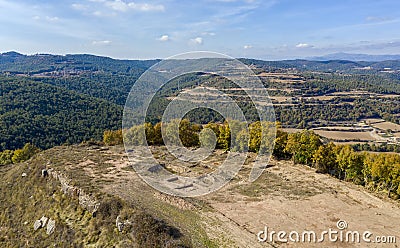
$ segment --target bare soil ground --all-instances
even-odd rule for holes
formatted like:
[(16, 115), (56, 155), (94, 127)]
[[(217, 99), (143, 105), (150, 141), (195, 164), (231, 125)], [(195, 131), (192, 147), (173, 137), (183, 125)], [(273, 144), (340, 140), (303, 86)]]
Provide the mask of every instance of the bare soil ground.
[[(268, 169), (259, 180), (252, 184), (242, 180), (234, 182), (221, 191), (215, 193), (211, 198), (207, 197), (212, 206), (231, 220), (255, 235), (267, 225), (270, 230), (290, 232), (294, 231), (301, 232), (305, 230), (312, 230), (319, 233), (330, 228), (336, 228), (337, 221), (344, 220), (348, 223), (348, 230), (361, 232), (367, 230), (377, 235), (400, 235), (398, 227), (400, 223), (400, 211), (398, 203), (379, 198), (362, 188), (349, 183), (340, 181), (327, 175), (317, 174), (314, 170), (304, 166), (294, 165), (289, 162), (273, 161), (273, 166)], [(329, 242), (312, 244), (308, 243), (275, 243), (276, 246), (289, 247), (380, 247), (376, 244), (333, 243)], [(386, 247), (395, 247), (392, 243)]]
[[(289, 161), (271, 161), (271, 167), (267, 168), (259, 179), (252, 183), (247, 180), (255, 154), (251, 154), (248, 163), (230, 183), (220, 190), (205, 196), (194, 198), (182, 198), (165, 195), (154, 190), (144, 183), (132, 169), (121, 146), (104, 149), (89, 149), (83, 152), (79, 148), (60, 148), (56, 154), (65, 154), (66, 150), (74, 157), (74, 161), (66, 163), (56, 156), (51, 158), (58, 162), (59, 166), (55, 166), (55, 162), (51, 162), (52, 166), (68, 170), (74, 178), (94, 183), (100, 191), (116, 195), (128, 201), (138, 204), (181, 227), (199, 239), (206, 236), (212, 240), (212, 247), (398, 247), (393, 244), (381, 245), (374, 243), (348, 243), (342, 242), (306, 243), (258, 242), (256, 234), (267, 226), (270, 230), (288, 232), (310, 230), (318, 233), (331, 228), (337, 230), (336, 222), (344, 219), (348, 224), (347, 230), (362, 232), (368, 230), (375, 235), (387, 235), (396, 236), (398, 245), (400, 241), (400, 210), (399, 203), (368, 191), (349, 182), (340, 181), (327, 175), (317, 174), (312, 168), (293, 164)], [(202, 171), (208, 170), (218, 164), (227, 156), (218, 150), (208, 161), (209, 167), (200, 165), (188, 168), (185, 172), (186, 175), (197, 175)], [(170, 158), (165, 149), (154, 147), (153, 151), (162, 162), (171, 164), (170, 170), (183, 166)]]

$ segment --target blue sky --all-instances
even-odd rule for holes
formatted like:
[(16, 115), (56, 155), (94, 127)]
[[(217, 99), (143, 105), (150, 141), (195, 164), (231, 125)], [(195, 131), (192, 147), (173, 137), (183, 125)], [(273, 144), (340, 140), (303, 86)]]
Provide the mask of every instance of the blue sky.
[(25, 54), (46, 53), (64, 54), (71, 53), (88, 53), (119, 58), (141, 59), (170, 57), (175, 54), (196, 50), (221, 52), (235, 57), (248, 57), (266, 59), (281, 59), (305, 57), (340, 52), (379, 54), (400, 54), (400, 1), (396, 0), (317, 0), (200, 0), (196, 1), (178, 0), (151, 1), (147, 0), (61, 0), (54, 1), (31, 0), (0, 0), (0, 52), (14, 50)]

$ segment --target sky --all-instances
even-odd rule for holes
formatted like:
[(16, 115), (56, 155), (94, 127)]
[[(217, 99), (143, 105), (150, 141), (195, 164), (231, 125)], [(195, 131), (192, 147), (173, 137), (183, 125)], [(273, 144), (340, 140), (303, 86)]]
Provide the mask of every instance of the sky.
[(26, 54), (46, 53), (57, 54), (67, 54), (86, 53), (122, 59), (141, 59), (164, 58), (190, 51), (213, 51), (236, 57), (245, 57), (261, 59), (285, 59), (324, 55), (339, 52), (377, 54), (400, 54), (400, 1), (396, 0), (211, 0), (155, 0), (57, 0), (53, 1), (33, 0), (0, 0), (0, 52), (15, 51)]

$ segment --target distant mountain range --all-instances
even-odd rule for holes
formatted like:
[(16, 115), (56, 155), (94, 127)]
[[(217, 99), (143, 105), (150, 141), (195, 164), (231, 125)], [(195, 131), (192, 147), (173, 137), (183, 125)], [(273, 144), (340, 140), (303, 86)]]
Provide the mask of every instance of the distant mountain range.
[(359, 61), (373, 61), (377, 62), (391, 60), (400, 60), (400, 55), (377, 55), (361, 54), (341, 53), (332, 53), (334, 54), (330, 54), (321, 56), (309, 57), (308, 57), (304, 59), (311, 60), (321, 61), (338, 60)]
[[(42, 77), (45, 76), (74, 76), (92, 73), (103, 73), (116, 74), (128, 76), (138, 77), (147, 69), (159, 61), (158, 59), (150, 60), (121, 60), (108, 57), (86, 54), (68, 54), (64, 55), (46, 54), (25, 55), (13, 51), (0, 54), (0, 73), (6, 73), (18, 75), (25, 75)], [(251, 64), (261, 68), (295, 68), (302, 71), (306, 70), (317, 71), (333, 71), (350, 72), (355, 70), (366, 69), (370, 72), (373, 73), (388, 69), (398, 71), (400, 70), (400, 55), (374, 55), (360, 54), (336, 53), (318, 57), (309, 57), (305, 59), (301, 59), (274, 61), (269, 61), (244, 58), (238, 59), (248, 65)]]

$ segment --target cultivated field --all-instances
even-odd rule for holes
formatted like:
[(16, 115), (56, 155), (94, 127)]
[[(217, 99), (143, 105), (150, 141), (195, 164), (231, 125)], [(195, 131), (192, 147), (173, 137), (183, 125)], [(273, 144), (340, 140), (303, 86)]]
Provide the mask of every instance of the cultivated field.
[(398, 124), (396, 124), (391, 122), (383, 121), (385, 122), (381, 122), (373, 124), (372, 125), (373, 127), (378, 128), (383, 130), (387, 130), (389, 129), (395, 132), (399, 132), (400, 130), (400, 125)]
[(343, 131), (336, 131), (318, 130), (314, 130), (314, 132), (323, 137), (334, 140), (341, 140), (346, 141), (344, 140), (353, 141), (359, 140), (362, 141), (374, 141), (377, 139), (376, 138), (372, 136), (370, 132), (363, 132)]

